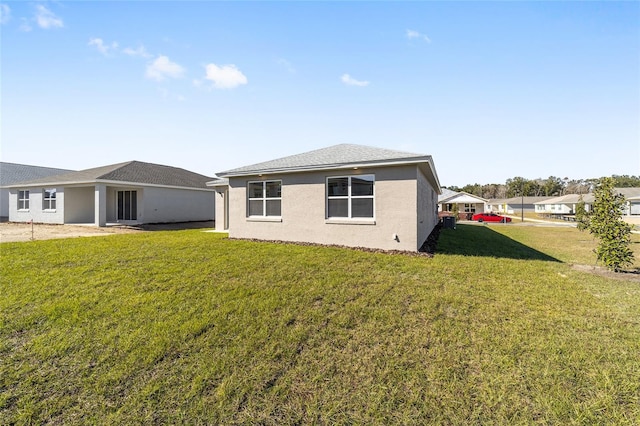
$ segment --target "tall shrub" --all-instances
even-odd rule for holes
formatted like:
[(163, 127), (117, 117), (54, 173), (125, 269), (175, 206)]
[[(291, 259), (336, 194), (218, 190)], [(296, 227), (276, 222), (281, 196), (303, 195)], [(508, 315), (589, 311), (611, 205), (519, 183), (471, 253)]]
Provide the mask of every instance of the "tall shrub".
[(577, 224), (577, 228), (582, 231), (589, 229), (589, 214), (586, 210), (586, 204), (583, 199), (582, 195), (580, 195), (575, 214)]
[(630, 240), (631, 226), (622, 220), (625, 204), (624, 196), (614, 193), (614, 180), (610, 178), (603, 178), (598, 181), (594, 193), (595, 198), (592, 211), (588, 218), (588, 230), (600, 241), (595, 251), (598, 260), (602, 261), (607, 268), (616, 271), (633, 263), (633, 253), (630, 248), (631, 238)]

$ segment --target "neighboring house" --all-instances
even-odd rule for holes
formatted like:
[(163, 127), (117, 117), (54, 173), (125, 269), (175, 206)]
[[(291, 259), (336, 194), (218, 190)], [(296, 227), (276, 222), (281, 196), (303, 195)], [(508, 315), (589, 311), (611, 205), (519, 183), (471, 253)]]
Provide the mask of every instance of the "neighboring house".
[(205, 184), (212, 178), (178, 168), (135, 161), (116, 164), (16, 183), (9, 185), (9, 220), (13, 222), (29, 222), (59, 224), (94, 224), (101, 227), (110, 224), (133, 224), (202, 221), (214, 219), (215, 193)]
[(439, 212), (443, 215), (450, 213), (455, 210), (455, 205), (457, 205), (458, 215), (458, 219), (469, 220), (473, 214), (485, 212), (485, 205), (488, 200), (465, 192), (457, 192), (444, 188), (438, 199)]
[(556, 216), (560, 217), (570, 215), (575, 215), (577, 206), (581, 201), (585, 201), (585, 209), (588, 213), (591, 210), (594, 199), (593, 194), (568, 194), (562, 196), (550, 198), (545, 200), (534, 203), (535, 209), (535, 213), (556, 217)]
[(640, 216), (640, 188), (636, 187), (632, 187), (628, 188), (615, 188), (616, 192), (621, 194), (625, 197), (626, 201), (626, 205), (624, 215), (627, 216)]
[(536, 212), (536, 204), (552, 198), (547, 196), (526, 196), (524, 197), (516, 197), (501, 199), (491, 199), (487, 204), (487, 211), (505, 214), (520, 214), (524, 211), (526, 213), (532, 213)]
[(418, 251), (438, 222), (437, 197), (440, 192), (440, 185), (433, 161), (431, 156), (357, 145), (343, 144), (217, 173), (223, 180), (216, 180), (209, 183), (219, 194), (217, 205), (217, 216), (229, 232), (229, 237), (339, 245), (392, 250)]
[(640, 225), (640, 188), (634, 187), (629, 188), (615, 188), (616, 191), (624, 196), (626, 200), (626, 204), (623, 219), (627, 222), (634, 225)]
[(73, 170), (53, 168), (19, 164), (4, 162), (0, 162), (0, 220), (7, 220), (9, 215), (9, 191), (7, 186), (23, 181), (38, 179), (57, 175), (70, 172)]

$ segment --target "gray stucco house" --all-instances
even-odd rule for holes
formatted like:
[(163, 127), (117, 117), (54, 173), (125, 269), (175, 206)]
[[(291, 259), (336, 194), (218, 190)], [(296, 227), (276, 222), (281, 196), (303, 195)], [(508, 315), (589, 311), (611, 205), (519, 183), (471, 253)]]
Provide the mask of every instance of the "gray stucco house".
[(14, 222), (29, 222), (57, 224), (94, 224), (101, 227), (110, 224), (134, 224), (180, 222), (214, 220), (215, 191), (205, 184), (212, 178), (179, 168), (135, 161), (116, 164), (15, 183), (9, 186), (9, 221)]
[(350, 144), (342, 144), (217, 173), (220, 179), (208, 183), (218, 192), (216, 204), (217, 227), (227, 229), (231, 238), (246, 238), (327, 244), (394, 250), (418, 251), (438, 221), (438, 196), (441, 190), (432, 156)]
[(58, 175), (70, 172), (73, 170), (19, 164), (6, 162), (0, 162), (0, 220), (7, 220), (9, 215), (9, 191), (8, 186), (19, 182), (38, 179)]

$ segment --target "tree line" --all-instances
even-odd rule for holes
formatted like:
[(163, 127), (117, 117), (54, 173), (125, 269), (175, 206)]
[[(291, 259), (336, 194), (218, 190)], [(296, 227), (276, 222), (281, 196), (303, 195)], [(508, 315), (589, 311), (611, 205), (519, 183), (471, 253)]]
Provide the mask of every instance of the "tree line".
[[(549, 197), (566, 195), (567, 194), (584, 194), (592, 192), (602, 178), (582, 179), (573, 179), (551, 176), (546, 179), (539, 178), (530, 180), (522, 177), (508, 178), (504, 184), (468, 184), (462, 187), (452, 186), (445, 186), (450, 190), (472, 194), (486, 199), (507, 198), (519, 196), (545, 196)], [(611, 177), (614, 187), (618, 188), (635, 187), (640, 187), (640, 176), (618, 175), (614, 175)]]

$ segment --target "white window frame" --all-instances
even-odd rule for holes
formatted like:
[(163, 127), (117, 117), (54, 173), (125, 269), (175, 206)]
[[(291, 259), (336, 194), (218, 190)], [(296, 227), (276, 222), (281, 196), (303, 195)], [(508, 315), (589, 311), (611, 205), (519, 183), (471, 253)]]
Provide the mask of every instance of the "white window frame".
[(56, 188), (43, 188), (43, 211), (55, 211), (57, 205), (56, 196), (57, 192)]
[[(282, 180), (274, 179), (272, 180), (248, 181), (247, 184), (247, 218), (266, 218), (281, 219), (282, 215)], [(280, 215), (267, 215), (267, 201), (280, 201)], [(280, 197), (267, 197), (267, 192), (266, 188), (268, 183), (277, 183), (280, 187)], [(262, 201), (262, 215), (250, 215), (250, 201)], [(262, 193), (261, 197), (251, 197), (250, 186), (253, 184), (262, 184)]]
[[(375, 210), (376, 212), (375, 203), (375, 174), (365, 174), (363, 175), (352, 175), (330, 176), (326, 177), (325, 188), (325, 212), (326, 210), (325, 219), (331, 221), (340, 221), (344, 220), (349, 221), (375, 221)], [(373, 194), (371, 195), (358, 196), (352, 195), (352, 178), (370, 178), (373, 184)], [(353, 217), (352, 206), (352, 201), (356, 199), (372, 199), (372, 217)], [(346, 196), (329, 196), (329, 179), (340, 179), (343, 178), (348, 178), (348, 191)], [(344, 199), (348, 200), (348, 216), (344, 217), (329, 216), (329, 200), (338, 200), (340, 199)]]
[(30, 191), (28, 190), (18, 190), (18, 211), (29, 211), (30, 209)]

